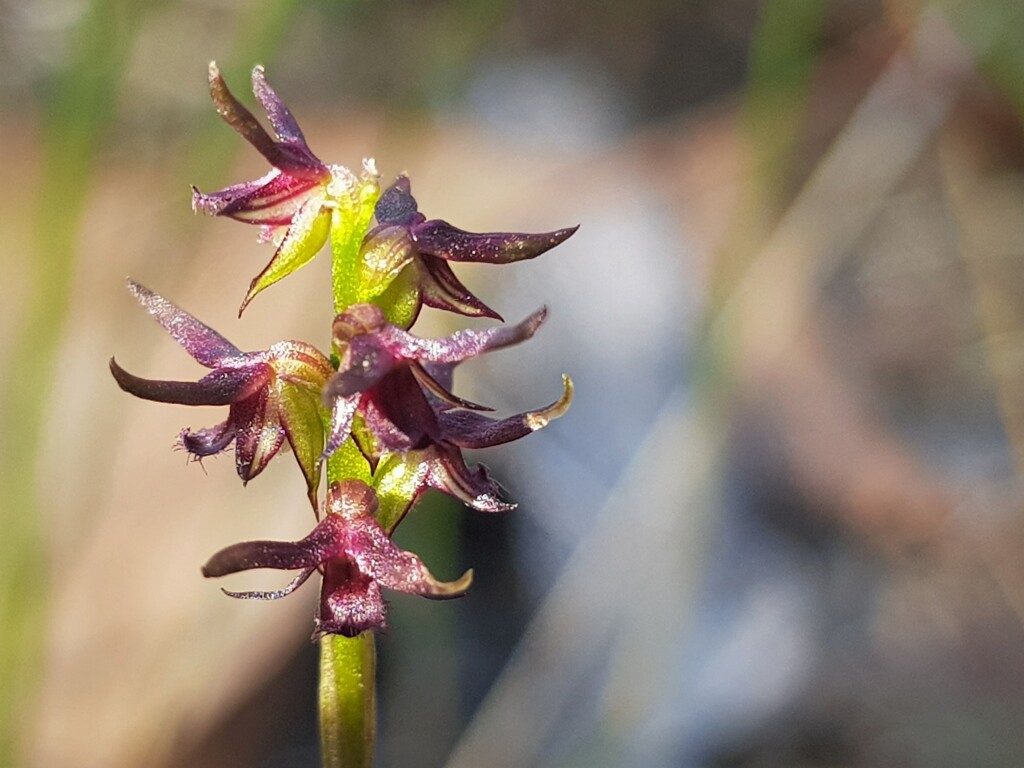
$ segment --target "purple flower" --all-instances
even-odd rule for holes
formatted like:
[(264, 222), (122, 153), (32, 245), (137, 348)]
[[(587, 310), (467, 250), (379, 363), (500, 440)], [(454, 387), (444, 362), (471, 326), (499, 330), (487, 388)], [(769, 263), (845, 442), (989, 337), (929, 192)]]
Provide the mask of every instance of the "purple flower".
[(276, 591), (224, 592), (233, 597), (247, 599), (277, 599), (291, 593), (319, 569), (323, 572), (320, 601), (315, 623), (314, 640), (325, 634), (356, 635), (365, 630), (379, 630), (386, 627), (386, 605), (381, 594), (381, 587), (437, 599), (455, 598), (465, 594), (472, 582), (472, 570), (453, 582), (437, 581), (418, 557), (397, 547), (374, 517), (378, 504), (375, 491), (360, 480), (346, 480), (332, 485), (328, 491), (325, 515), (310, 535), (298, 542), (255, 541), (236, 544), (217, 552), (202, 569), (204, 576), (216, 577), (256, 568), (298, 570), (299, 574), (283, 589)]
[(273, 138), (229, 90), (214, 62), (209, 67), (210, 92), (218, 112), (225, 121), (260, 152), (274, 168), (258, 180), (234, 185), (206, 195), (193, 187), (193, 210), (211, 215), (224, 216), (263, 227), (262, 240), (278, 239), (278, 247), (271, 261), (252, 281), (239, 314), (257, 293), (308, 263), (327, 242), (335, 209), (358, 208), (366, 194), (375, 197), (379, 192), (378, 176), (371, 160), (365, 161), (361, 180), (344, 167), (325, 164), (313, 154), (292, 114), (265, 80), (263, 68), (258, 66), (252, 71), (252, 86), (254, 94), (263, 107), (278, 138)]
[(338, 449), (350, 433), (373, 466), (386, 453), (404, 453), (420, 475), (420, 488), (436, 487), (485, 512), (511, 508), (499, 500), (500, 490), (482, 466), (470, 471), (462, 457), (461, 449), (490, 447), (515, 440), (543, 427), (566, 412), (572, 400), (572, 380), (563, 375), (563, 396), (544, 408), (494, 420), (479, 412), (492, 410), (457, 397), (449, 391), (455, 365), (477, 355), (530, 339), (547, 316), (543, 308), (516, 325), (480, 330), (464, 330), (440, 339), (421, 339), (386, 321), (383, 310), (371, 304), (353, 305), (334, 320), (333, 341), (339, 356), (339, 369), (324, 389), (324, 401), (333, 409), (325, 456)]
[(134, 296), (191, 356), (213, 371), (196, 382), (149, 380), (130, 375), (111, 358), (110, 369), (121, 389), (146, 400), (189, 405), (229, 405), (228, 419), (213, 427), (197, 430), (183, 429), (179, 438), (181, 446), (196, 460), (222, 452), (234, 441), (237, 471), (244, 483), (259, 474), (287, 440), (305, 477), (311, 502), (316, 509), (315, 494), (320, 474), (319, 458), (324, 446), (321, 393), (333, 369), (328, 359), (314, 347), (298, 341), (282, 341), (262, 352), (242, 352), (215, 331), (170, 302), (130, 279), (127, 286)]
[(374, 210), (378, 226), (368, 233), (363, 241), (362, 254), (364, 263), (373, 264), (378, 271), (394, 276), (407, 266), (416, 271), (421, 301), (429, 306), (471, 316), (485, 316), (501, 320), (500, 316), (476, 297), (457, 279), (449, 266), (448, 261), (505, 264), (534, 258), (566, 240), (579, 228), (572, 227), (541, 234), (511, 233), (472, 233), (459, 229), (440, 219), (427, 220), (419, 211), (407, 176), (401, 175), (380, 197)]

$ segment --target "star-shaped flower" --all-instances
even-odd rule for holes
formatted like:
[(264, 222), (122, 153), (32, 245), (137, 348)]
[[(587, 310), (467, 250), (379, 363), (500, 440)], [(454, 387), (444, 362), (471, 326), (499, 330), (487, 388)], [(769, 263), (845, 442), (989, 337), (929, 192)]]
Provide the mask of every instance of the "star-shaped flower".
[(547, 316), (543, 308), (516, 325), (479, 330), (464, 330), (439, 339), (422, 339), (388, 322), (378, 306), (359, 303), (335, 318), (332, 338), (339, 357), (339, 369), (324, 390), (324, 402), (332, 408), (331, 426), (324, 456), (336, 451), (351, 433), (373, 467), (384, 454), (401, 453), (410, 458), (406, 465), (416, 467), (422, 487), (436, 487), (485, 512), (510, 508), (499, 500), (500, 490), (482, 466), (470, 471), (461, 455), (461, 449), (490, 447), (515, 440), (543, 427), (566, 412), (572, 400), (572, 380), (563, 375), (564, 395), (546, 407), (497, 420), (480, 414), (491, 409), (459, 398), (450, 391), (454, 365), (481, 354), (530, 339)]
[(256, 568), (298, 570), (299, 574), (283, 589), (276, 591), (224, 592), (233, 597), (247, 599), (277, 599), (291, 593), (319, 569), (323, 572), (320, 601), (315, 623), (314, 640), (325, 634), (357, 635), (364, 630), (380, 630), (386, 627), (386, 605), (381, 594), (381, 587), (436, 599), (454, 598), (465, 594), (472, 582), (472, 570), (453, 582), (437, 581), (418, 557), (397, 547), (374, 517), (378, 504), (375, 491), (360, 480), (346, 480), (332, 484), (328, 491), (325, 515), (310, 535), (298, 542), (255, 541), (236, 544), (217, 552), (202, 569), (205, 576), (216, 577)]
[(313, 154), (292, 114), (265, 80), (263, 68), (258, 66), (252, 72), (253, 93), (266, 112), (277, 138), (272, 137), (253, 115), (229, 90), (214, 62), (209, 67), (210, 92), (218, 112), (225, 121), (260, 152), (274, 169), (258, 180), (233, 185), (217, 192), (203, 194), (193, 187), (193, 210), (213, 215), (225, 216), (263, 227), (262, 240), (278, 239), (278, 247), (271, 261), (252, 281), (239, 314), (257, 293), (308, 263), (324, 247), (339, 212), (358, 219), (363, 208), (368, 223), (371, 205), (379, 193), (378, 175), (372, 160), (365, 160), (361, 179), (342, 166), (326, 165)]
[(228, 419), (215, 426), (194, 431), (183, 429), (179, 438), (181, 446), (196, 460), (224, 451), (234, 440), (237, 471), (244, 483), (259, 474), (287, 440), (305, 477), (311, 502), (316, 509), (316, 491), (320, 475), (319, 458), (325, 444), (320, 395), (333, 370), (329, 360), (313, 346), (297, 341), (282, 341), (261, 352), (242, 352), (221, 335), (175, 305), (130, 279), (127, 286), (134, 296), (188, 353), (212, 372), (196, 382), (149, 380), (129, 374), (111, 358), (110, 369), (120, 388), (142, 399), (189, 405), (230, 405)]
[(471, 316), (485, 316), (501, 320), (500, 316), (471, 293), (456, 277), (448, 265), (448, 261), (505, 264), (534, 258), (561, 243), (575, 233), (577, 226), (539, 234), (515, 233), (473, 233), (462, 230), (440, 219), (428, 219), (419, 211), (407, 176), (401, 175), (378, 199), (374, 210), (378, 225), (366, 235), (361, 252), (363, 263), (377, 274), (383, 288), (405, 268), (414, 269), (421, 302), (429, 306)]

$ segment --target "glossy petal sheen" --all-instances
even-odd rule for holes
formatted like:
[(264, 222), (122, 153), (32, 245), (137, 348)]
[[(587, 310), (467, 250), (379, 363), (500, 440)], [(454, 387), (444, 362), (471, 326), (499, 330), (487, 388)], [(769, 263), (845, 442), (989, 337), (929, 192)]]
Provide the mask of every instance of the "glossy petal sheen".
[(420, 252), (451, 261), (505, 264), (534, 258), (567, 240), (579, 227), (574, 227), (538, 234), (516, 233), (471, 233), (457, 228), (442, 220), (431, 220), (413, 227), (413, 238)]
[(129, 290), (141, 304), (193, 358), (206, 367), (215, 368), (230, 360), (242, 357), (242, 352), (217, 332), (177, 306), (133, 280), (127, 280)]
[(395, 357), (402, 357), (428, 363), (458, 363), (487, 352), (516, 344), (531, 338), (543, 323), (547, 315), (547, 308), (542, 308), (514, 326), (502, 326), (481, 330), (462, 330), (448, 336), (436, 339), (426, 339), (418, 337), (392, 325), (386, 325), (376, 334), (382, 347)]

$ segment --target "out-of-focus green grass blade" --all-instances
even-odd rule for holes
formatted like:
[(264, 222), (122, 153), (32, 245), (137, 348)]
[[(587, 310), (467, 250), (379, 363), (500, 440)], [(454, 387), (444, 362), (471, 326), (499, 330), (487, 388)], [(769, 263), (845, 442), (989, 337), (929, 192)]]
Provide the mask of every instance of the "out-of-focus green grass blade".
[(1017, 0), (942, 0), (938, 5), (943, 9), (958, 33), (975, 54), (983, 71), (1011, 102), (1018, 116), (1024, 120), (1024, 4)]
[(773, 0), (764, 4), (756, 33), (751, 44), (749, 78), (743, 117), (743, 124), (748, 144), (755, 153), (755, 167), (759, 186), (770, 193), (785, 181), (795, 145), (802, 133), (801, 126), (804, 120), (808, 84), (816, 62), (819, 46), (819, 33), (824, 16), (825, 4), (822, 0)]
[[(0, 465), (0, 482), (5, 498), (4, 536), (0, 537), (0, 666), (6, 678), (0, 689), (0, 765), (17, 765), (21, 735), (39, 668), (45, 633), (42, 626), (47, 587), (42, 511), (36, 493), (37, 461), (43, 415), (56, 362), (55, 353), (66, 318), (73, 271), (78, 225), (83, 214), (90, 175), (115, 106), (116, 85), (141, 15), (133, 3), (125, 0), (95, 0), (86, 9), (73, 35), (70, 56), (43, 90), (42, 163), (32, 231), (32, 246), (28, 258), (28, 294), (3, 379), (2, 422), (8, 448)], [(54, 483), (60, 481), (60, 466), (47, 468)]]
[[(41, 90), (41, 165), (34, 210), (31, 250), (21, 268), (28, 266), (27, 293), (0, 389), (0, 423), (8, 444), (0, 464), (0, 485), (4, 490), (4, 534), (0, 539), (0, 669), (4, 669), (4, 685), (0, 687), (0, 765), (17, 766), (26, 720), (30, 712), (46, 634), (43, 624), (48, 587), (43, 511), (36, 489), (37, 465), (44, 415), (56, 362), (55, 355), (67, 317), (78, 235), (92, 176), (116, 113), (118, 85), (137, 32), (147, 14), (167, 4), (132, 0), (95, 0), (86, 7), (72, 34), (68, 57)], [(276, 49), (298, 4), (295, 0), (250, 4), (238, 29), (240, 44), (230, 45), (238, 53), (239, 71), (247, 72), (252, 60), (263, 59)], [(231, 155), (223, 150), (233, 135), (223, 137), (224, 144), (197, 140), (204, 168), (226, 166)], [(46, 468), (49, 478), (46, 482), (60, 482), (60, 466)]]
[[(825, 17), (826, 3), (821, 0), (770, 0), (764, 4), (750, 48), (748, 81), (741, 119), (741, 127), (750, 159), (751, 171), (732, 233), (718, 255), (712, 282), (712, 314), (719, 300), (731, 295), (736, 283), (745, 272), (749, 260), (772, 225), (772, 219), (788, 201), (794, 181), (791, 177), (793, 154), (802, 137), (810, 79), (817, 61), (820, 47), (819, 35)], [(715, 371), (714, 365), (702, 370)]]

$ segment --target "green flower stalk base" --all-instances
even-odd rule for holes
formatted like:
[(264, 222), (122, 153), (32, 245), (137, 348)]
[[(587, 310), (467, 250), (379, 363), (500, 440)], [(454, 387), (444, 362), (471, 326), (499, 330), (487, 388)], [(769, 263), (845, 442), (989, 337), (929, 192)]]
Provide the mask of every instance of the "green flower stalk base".
[(166, 403), (229, 407), (226, 419), (215, 426), (180, 432), (178, 444), (196, 462), (234, 446), (236, 472), (244, 483), (254, 479), (288, 445), (302, 473), (315, 525), (301, 541), (247, 541), (220, 549), (201, 569), (210, 579), (259, 567), (296, 572), (290, 583), (277, 591), (223, 591), (237, 599), (275, 600), (288, 595), (316, 573), (322, 578), (313, 635), (321, 650), (319, 707), (324, 768), (363, 768), (373, 764), (375, 733), (375, 633), (388, 625), (384, 589), (446, 600), (464, 595), (472, 583), (472, 570), (449, 582), (437, 580), (417, 555), (399, 548), (390, 536), (427, 489), (442, 491), (483, 513), (514, 509), (483, 465), (468, 465), (462, 450), (486, 448), (524, 437), (564, 414), (572, 401), (572, 381), (564, 375), (561, 395), (548, 406), (498, 419), (485, 414), (493, 410), (453, 394), (454, 369), (463, 361), (531, 339), (547, 318), (544, 307), (517, 323), (426, 340), (409, 332), (423, 306), (474, 316), (502, 318), (458, 281), (449, 264), (463, 261), (501, 264), (534, 258), (569, 238), (575, 227), (540, 234), (468, 232), (422, 214), (404, 174), (383, 192), (374, 161), (365, 159), (359, 177), (342, 166), (325, 164), (313, 154), (292, 114), (267, 83), (261, 66), (252, 71), (252, 88), (275, 133), (269, 133), (229, 90), (215, 64), (209, 66), (210, 91), (219, 115), (271, 163), (268, 175), (208, 194), (193, 189), (194, 210), (260, 226), (262, 241), (275, 243), (274, 256), (251, 281), (238, 314), (260, 293), (309, 262), (327, 245), (332, 258), (330, 353), (301, 341), (279, 341), (260, 351), (242, 351), (199, 319), (131, 279), (127, 287), (140, 304), (207, 373), (196, 381), (144, 379), (110, 361), (111, 374), (122, 389), (140, 398)]
[(319, 709), (322, 762), (324, 768), (371, 768), (373, 761), (376, 726), (375, 673), (376, 661), (375, 639), (372, 632), (366, 631), (353, 638), (336, 635), (325, 635), (320, 640), (320, 674)]

